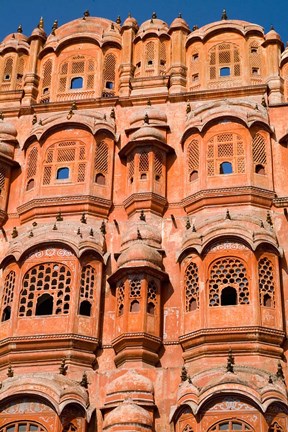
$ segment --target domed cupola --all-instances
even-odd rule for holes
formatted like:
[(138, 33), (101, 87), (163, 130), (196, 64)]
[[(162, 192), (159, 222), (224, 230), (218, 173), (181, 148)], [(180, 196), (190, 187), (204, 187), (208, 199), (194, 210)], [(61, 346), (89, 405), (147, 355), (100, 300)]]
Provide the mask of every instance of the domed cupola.
[(127, 198), (124, 203), (127, 212), (130, 217), (137, 209), (144, 209), (149, 210), (161, 216), (166, 204), (166, 163), (167, 153), (173, 153), (174, 151), (167, 143), (167, 133), (169, 130), (166, 114), (160, 111), (160, 109), (151, 106), (150, 102), (144, 109), (138, 111), (131, 116), (129, 129), (126, 130), (128, 141), (121, 150), (119, 154), (121, 158), (126, 159), (127, 163)]
[(155, 12), (152, 13), (151, 19), (146, 21), (142, 23), (138, 30), (137, 37), (139, 36), (142, 38), (152, 33), (159, 35), (168, 33), (169, 28), (166, 22), (157, 18), (157, 16)]
[[(133, 222), (129, 224), (126, 232), (123, 237), (121, 252), (117, 261), (118, 269), (110, 277), (108, 281), (115, 290), (116, 298), (115, 338), (112, 343), (116, 353), (115, 362), (117, 366), (126, 361), (132, 361), (139, 357), (145, 362), (155, 365), (158, 361), (158, 352), (161, 342), (160, 334), (161, 324), (160, 320), (161, 314), (161, 291), (163, 283), (167, 278), (167, 274), (163, 271), (161, 243), (161, 237), (145, 220), (141, 220), (137, 223)], [(141, 218), (146, 219), (142, 213)]]
[(136, 29), (134, 30), (138, 31), (139, 27), (136, 19), (129, 14), (129, 15), (124, 22), (121, 28), (122, 33), (123, 31), (123, 30), (131, 28)]
[(183, 31), (190, 32), (190, 30), (189, 26), (185, 20), (183, 19), (181, 14), (179, 14), (179, 16), (173, 20), (173, 21), (171, 24), (169, 29), (169, 33), (171, 33), (173, 31), (178, 30), (178, 29)]
[(139, 374), (133, 369), (129, 369), (127, 372), (119, 376), (107, 386), (106, 396), (105, 401), (105, 408), (108, 407), (117, 406), (121, 402), (122, 402), (129, 397), (134, 403), (147, 406), (154, 406), (154, 390), (153, 385), (150, 379), (144, 376)]
[(107, 43), (112, 43), (118, 45), (120, 48), (121, 46), (122, 38), (118, 28), (112, 21), (111, 24), (110, 28), (103, 32), (102, 41), (103, 39), (103, 45)]
[(107, 415), (105, 419), (104, 418), (103, 429), (105, 431), (114, 432), (121, 430), (129, 430), (137, 432), (143, 432), (152, 431), (152, 424), (153, 422), (152, 415), (148, 413), (145, 409), (135, 404), (130, 400), (126, 400), (120, 405)]

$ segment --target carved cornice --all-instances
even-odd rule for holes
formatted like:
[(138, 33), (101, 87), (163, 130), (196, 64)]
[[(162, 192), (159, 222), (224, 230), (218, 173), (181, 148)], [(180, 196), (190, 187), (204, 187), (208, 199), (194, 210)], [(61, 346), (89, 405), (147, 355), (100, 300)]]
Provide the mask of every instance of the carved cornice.
[(162, 216), (165, 208), (167, 204), (167, 199), (162, 196), (152, 192), (144, 192), (142, 193), (134, 193), (124, 200), (123, 204), (129, 216), (135, 213), (136, 211), (149, 209), (156, 214)]

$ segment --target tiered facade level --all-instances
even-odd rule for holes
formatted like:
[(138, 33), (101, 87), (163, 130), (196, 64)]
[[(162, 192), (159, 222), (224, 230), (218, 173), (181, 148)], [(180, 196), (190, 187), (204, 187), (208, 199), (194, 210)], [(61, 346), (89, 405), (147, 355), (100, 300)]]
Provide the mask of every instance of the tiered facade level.
[(275, 29), (265, 34), (261, 26), (223, 16), (220, 21), (192, 30), (180, 16), (169, 26), (155, 16), (139, 26), (134, 18), (113, 22), (87, 14), (58, 28), (56, 21), (50, 35), (45, 34), (43, 20), (28, 38), (19, 30), (5, 38), (0, 45), (0, 209), (1, 237), (0, 352), (0, 432), (117, 432), (212, 432), (216, 431), (281, 432), (288, 431), (287, 358), (288, 278), (287, 273), (288, 183), (286, 179), (288, 163), (288, 53)]

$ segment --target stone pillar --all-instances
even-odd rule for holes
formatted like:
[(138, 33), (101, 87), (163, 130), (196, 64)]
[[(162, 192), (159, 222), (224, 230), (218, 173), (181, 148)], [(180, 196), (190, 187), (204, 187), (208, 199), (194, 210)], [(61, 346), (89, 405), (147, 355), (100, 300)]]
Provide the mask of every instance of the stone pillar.
[(128, 97), (130, 94), (130, 81), (133, 77), (135, 68), (132, 63), (133, 61), (133, 41), (138, 28), (136, 20), (129, 16), (125, 21), (123, 25), (121, 30), (122, 36), (122, 60), (121, 64), (119, 68), (119, 95), (123, 97)]

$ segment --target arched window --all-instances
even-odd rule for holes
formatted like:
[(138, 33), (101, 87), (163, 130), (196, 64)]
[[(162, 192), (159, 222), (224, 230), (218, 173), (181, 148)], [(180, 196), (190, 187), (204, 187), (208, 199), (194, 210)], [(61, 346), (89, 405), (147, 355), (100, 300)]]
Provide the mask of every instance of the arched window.
[(96, 143), (96, 149), (94, 162), (95, 178), (95, 183), (99, 184), (100, 185), (105, 185), (106, 183), (106, 177), (108, 173), (108, 145), (102, 139), (102, 141)]
[(24, 63), (25, 65), (24, 59), (25, 58), (22, 57), (18, 58), (17, 71), (16, 78), (17, 88), (21, 88), (23, 80), (24, 70)]
[(282, 427), (276, 422), (274, 422), (269, 428), (269, 432), (284, 432)]
[[(42, 185), (59, 184), (58, 180), (65, 180), (69, 179), (71, 183), (81, 183), (85, 182), (87, 161), (86, 160), (86, 149), (84, 143), (75, 141), (64, 141), (54, 144), (47, 148), (43, 165), (44, 166)], [(64, 181), (61, 185), (65, 185)]]
[(52, 76), (52, 60), (50, 59), (46, 61), (43, 66), (42, 79), (42, 95), (46, 97), (44, 98), (42, 98), (42, 102), (49, 102), (49, 96), (51, 84)]
[(188, 168), (188, 177), (190, 182), (195, 180), (198, 178), (199, 162), (199, 144), (198, 140), (194, 139), (193, 139), (189, 145), (187, 150)]
[(229, 420), (223, 421), (213, 426), (209, 429), (209, 432), (216, 432), (221, 431), (232, 432), (236, 431), (249, 432), (254, 432), (252, 428), (246, 423), (245, 423), (240, 420), (232, 419), (234, 420)]
[(243, 139), (240, 135), (232, 133), (224, 133), (215, 136), (210, 139), (207, 144), (207, 160), (208, 176), (213, 176), (219, 174), (232, 174), (230, 173), (240, 174), (245, 173), (245, 151)]
[(130, 296), (129, 294), (130, 300), (130, 312), (138, 312), (140, 309), (141, 288), (141, 280), (137, 278), (134, 278), (129, 280), (130, 290)]
[(71, 79), (70, 88), (71, 89), (82, 89), (83, 87), (83, 77), (75, 77)]
[(209, 305), (213, 307), (222, 305), (224, 306), (240, 304), (241, 305), (249, 304), (249, 291), (247, 273), (245, 265), (238, 258), (228, 257), (216, 261), (213, 265), (210, 271), (209, 284)]
[(147, 179), (147, 177), (149, 169), (149, 157), (147, 152), (141, 152), (139, 156), (139, 167), (140, 179), (143, 179), (141, 180)]
[(134, 180), (135, 163), (134, 154), (129, 154), (127, 159), (128, 171), (128, 175), (129, 183), (132, 184)]
[(232, 164), (231, 162), (225, 162), (227, 161), (220, 163), (220, 174), (229, 174), (233, 173), (233, 169)]
[(13, 65), (13, 59), (14, 58), (10, 57), (6, 59), (4, 67), (3, 80), (5, 82), (11, 81), (12, 77)]
[(186, 312), (190, 312), (195, 310), (199, 308), (199, 285), (198, 266), (192, 262), (186, 267), (184, 279), (185, 287), (185, 306)]
[(86, 265), (82, 270), (81, 274), (80, 287), (80, 295), (79, 314), (86, 316), (91, 316), (91, 311), (93, 300), (95, 295), (96, 273), (95, 268), (90, 265)]
[(13, 301), (14, 295), (15, 281), (16, 275), (14, 271), (10, 271), (5, 277), (3, 293), (2, 300), (2, 307), (1, 322), (6, 321), (10, 319), (11, 315), (11, 309)]
[(114, 94), (113, 90), (115, 89), (115, 81), (116, 61), (116, 56), (110, 53), (105, 56), (104, 63), (103, 77), (104, 83), (103, 87), (104, 87), (103, 91), (102, 96), (105, 97), (113, 96)]
[(265, 175), (267, 161), (266, 152), (266, 141), (262, 135), (258, 133), (254, 136), (252, 143), (252, 148), (253, 160), (256, 174), (260, 174)]
[(118, 286), (116, 291), (117, 305), (117, 312), (120, 317), (123, 314), (124, 310), (125, 289), (125, 286), (123, 280)]
[(274, 275), (273, 266), (270, 260), (266, 256), (258, 261), (258, 276), (260, 296), (260, 302), (261, 306), (275, 308), (275, 294), (274, 279)]
[(157, 301), (157, 286), (155, 281), (154, 280), (150, 280), (148, 283), (147, 300), (147, 312), (153, 315), (154, 315)]
[(7, 424), (6, 426), (2, 427), (1, 426), (0, 432), (46, 432), (46, 429), (42, 426), (34, 422), (28, 421), (30, 422), (24, 421), (20, 421), (16, 423), (15, 422)]
[(59, 180), (69, 179), (69, 168), (67, 167), (62, 167), (58, 169), (56, 175), (56, 179)]
[(211, 49), (209, 53), (210, 75), (210, 80), (219, 80), (232, 77), (239, 77), (241, 73), (240, 62), (240, 56), (238, 47), (236, 45), (228, 43), (223, 43), (215, 46)]
[(38, 159), (38, 150), (35, 146), (34, 148), (32, 148), (27, 158), (27, 169), (26, 178), (27, 182), (26, 189), (27, 191), (32, 189), (33, 187), (34, 189), (35, 181), (34, 177), (36, 176)]
[(19, 316), (22, 317), (27, 316), (59, 314), (69, 314), (71, 286), (71, 273), (69, 269), (66, 265), (58, 263), (46, 263), (37, 265), (30, 269), (25, 275), (23, 281), (23, 288), (20, 294)]

